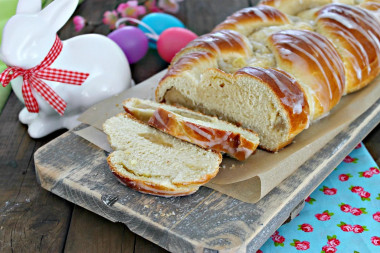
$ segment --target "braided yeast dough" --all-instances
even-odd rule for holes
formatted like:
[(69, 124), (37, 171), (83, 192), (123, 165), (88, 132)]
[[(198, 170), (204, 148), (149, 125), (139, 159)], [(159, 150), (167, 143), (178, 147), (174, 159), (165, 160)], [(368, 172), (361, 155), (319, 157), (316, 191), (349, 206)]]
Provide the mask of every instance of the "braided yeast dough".
[(380, 1), (365, 1), (354, 5), (355, 2), (333, 3), (329, 0), (314, 1), (310, 0), (265, 0), (259, 6), (244, 9), (233, 14), (215, 28), (211, 33), (199, 37), (178, 53), (173, 60), (166, 75), (161, 81), (156, 91), (156, 101), (180, 105), (225, 119), (257, 132), (260, 137), (260, 147), (275, 152), (290, 143), (297, 134), (308, 127), (309, 123), (326, 115), (340, 100), (341, 96), (357, 90), (365, 86), (380, 73)]

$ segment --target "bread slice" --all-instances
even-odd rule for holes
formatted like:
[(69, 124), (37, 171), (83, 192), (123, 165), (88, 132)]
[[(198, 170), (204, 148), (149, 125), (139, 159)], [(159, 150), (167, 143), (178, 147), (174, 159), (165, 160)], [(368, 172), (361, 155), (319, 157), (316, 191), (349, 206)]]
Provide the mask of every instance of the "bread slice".
[(247, 130), (227, 122), (220, 120), (216, 117), (209, 116), (184, 108), (162, 104), (147, 100), (143, 100), (135, 98), (131, 98), (123, 102), (124, 109), (138, 119), (143, 121), (156, 128), (182, 140), (187, 141), (207, 149), (212, 149), (217, 151), (226, 153), (237, 160), (245, 160), (255, 151), (259, 143), (258, 135), (251, 130)]
[(138, 191), (154, 195), (165, 196), (178, 196), (187, 195), (195, 192), (199, 187), (207, 182), (217, 174), (222, 160), (221, 154), (211, 150), (207, 150), (180, 140), (155, 129), (136, 119), (132, 116), (128, 114), (120, 114), (107, 120), (103, 126), (104, 131), (108, 136), (109, 141), (112, 147), (115, 151), (110, 154), (107, 160), (113, 174), (123, 183), (129, 187)]
[(245, 128), (254, 130), (260, 136), (260, 147), (270, 151), (277, 151), (291, 142), (295, 136), (309, 125), (309, 106), (303, 91), (297, 81), (283, 71), (276, 69), (270, 69), (246, 67), (231, 75), (214, 68), (205, 70), (200, 81), (191, 86), (184, 82), (184, 76), (189, 74), (178, 71), (172, 72), (175, 68), (181, 69), (180, 64), (175, 67), (169, 69), (168, 73), (161, 81), (156, 91), (156, 101), (172, 104), (181, 105), (194, 110), (198, 110), (209, 115), (215, 115), (225, 120), (240, 124)]

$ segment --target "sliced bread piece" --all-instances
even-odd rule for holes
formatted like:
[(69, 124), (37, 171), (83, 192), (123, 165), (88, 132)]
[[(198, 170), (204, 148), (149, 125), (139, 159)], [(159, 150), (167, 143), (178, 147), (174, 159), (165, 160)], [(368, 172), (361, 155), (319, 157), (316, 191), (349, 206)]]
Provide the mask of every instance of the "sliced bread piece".
[(109, 141), (112, 147), (115, 151), (110, 154), (107, 160), (112, 172), (123, 183), (129, 187), (138, 191), (154, 195), (165, 196), (178, 196), (187, 195), (195, 192), (199, 187), (207, 182), (217, 174), (222, 160), (221, 154), (211, 150), (207, 150), (180, 140), (153, 128), (140, 121), (128, 114), (120, 114), (107, 120), (103, 126), (104, 131), (108, 136)]
[(138, 119), (148, 123), (152, 126), (173, 136), (205, 148), (223, 152), (238, 160), (245, 160), (254, 152), (259, 144), (259, 139), (257, 134), (251, 130), (247, 130), (227, 122), (220, 120), (216, 117), (209, 116), (185, 108), (162, 104), (147, 100), (143, 100), (136, 98), (132, 98), (123, 102), (124, 109)]

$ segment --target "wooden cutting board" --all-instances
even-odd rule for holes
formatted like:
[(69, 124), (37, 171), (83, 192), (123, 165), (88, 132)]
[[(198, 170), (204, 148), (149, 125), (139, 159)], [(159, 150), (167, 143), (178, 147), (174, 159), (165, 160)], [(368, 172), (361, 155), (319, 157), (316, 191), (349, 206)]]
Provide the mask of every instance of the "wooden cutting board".
[[(129, 189), (119, 183), (110, 171), (106, 162), (107, 153), (77, 135), (72, 131), (67, 132), (39, 149), (35, 154), (35, 161), (37, 177), (42, 187), (63, 198), (85, 208), (114, 222), (122, 222), (132, 231), (170, 251), (177, 252), (255, 252), (283, 222), (288, 219), (292, 211), (300, 207), (306, 197), (320, 184), (343, 159), (380, 121), (380, 99), (334, 138), (312, 158), (256, 204), (249, 204), (224, 195), (216, 191), (203, 187), (196, 193), (188, 197), (166, 198), (156, 197), (139, 193)], [(87, 126), (82, 124), (77, 130)]]

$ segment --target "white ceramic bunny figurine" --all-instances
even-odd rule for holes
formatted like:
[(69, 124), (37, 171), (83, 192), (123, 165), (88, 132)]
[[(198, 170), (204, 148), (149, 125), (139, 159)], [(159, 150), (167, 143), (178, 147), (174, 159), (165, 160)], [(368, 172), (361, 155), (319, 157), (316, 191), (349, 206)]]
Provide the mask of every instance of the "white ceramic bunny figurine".
[[(27, 106), (19, 113), (19, 120), (28, 126), (29, 135), (34, 138), (40, 138), (56, 130), (63, 128), (71, 129), (79, 124), (77, 118), (82, 112), (94, 104), (106, 98), (117, 94), (131, 86), (131, 76), (128, 62), (122, 50), (112, 41), (105, 36), (93, 34), (77, 36), (62, 42), (56, 36), (57, 31), (67, 22), (77, 6), (79, 0), (56, 0), (41, 11), (41, 0), (19, 0), (16, 15), (9, 20), (4, 28), (0, 53), (0, 59), (9, 66), (8, 70), (12, 68), (3, 79), (12, 79), (12, 87), (16, 94), (22, 94)], [(38, 69), (52, 56), (54, 60), (43, 73), (30, 73)], [(82, 84), (71, 84), (65, 79), (75, 79), (79, 74), (83, 76)], [(59, 76), (54, 79), (45, 76), (51, 74), (48, 69)], [(63, 46), (57, 57), (57, 52), (61, 44)], [(32, 107), (39, 113), (30, 113)], [(66, 102), (68, 107), (58, 108)], [(43, 87), (39, 85), (41, 81), (47, 84)], [(18, 71), (20, 76), (13, 79)], [(72, 71), (70, 75), (63, 71)], [(54, 100), (57, 96), (63, 100)], [(65, 112), (62, 116), (57, 111)], [(26, 78), (30, 81), (25, 83)], [(48, 93), (51, 87), (52, 92)]]

